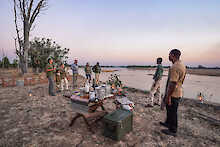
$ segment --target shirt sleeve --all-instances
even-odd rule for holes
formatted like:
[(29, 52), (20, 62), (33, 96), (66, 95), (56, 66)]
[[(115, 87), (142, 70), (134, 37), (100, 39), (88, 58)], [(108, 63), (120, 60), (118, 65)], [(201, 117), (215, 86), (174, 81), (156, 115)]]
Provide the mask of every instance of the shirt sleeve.
[(178, 82), (179, 76), (179, 74), (176, 68), (171, 68), (170, 71), (170, 82)]

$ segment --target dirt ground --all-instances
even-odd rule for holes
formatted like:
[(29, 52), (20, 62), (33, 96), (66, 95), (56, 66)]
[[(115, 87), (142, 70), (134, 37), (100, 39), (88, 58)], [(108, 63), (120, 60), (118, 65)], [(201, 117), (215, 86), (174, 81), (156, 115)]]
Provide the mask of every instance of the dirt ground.
[[(62, 93), (58, 93), (57, 96), (52, 97), (48, 95), (48, 87), (47, 83), (42, 85), (39, 85), (24, 87), (0, 88), (0, 146), (25, 147), (74, 147), (72, 146), (85, 147), (101, 146), (110, 147), (121, 147), (126, 146), (130, 147), (161, 146), (197, 146), (201, 147), (212, 146), (220, 146), (220, 104), (202, 104), (195, 100), (186, 99), (182, 99), (179, 106), (179, 110), (178, 114), (179, 122), (178, 137), (167, 136), (160, 131), (165, 128), (159, 125), (159, 121), (163, 121), (166, 116), (166, 112), (160, 110), (159, 106), (147, 107), (149, 99), (146, 98), (146, 93), (135, 89), (127, 88), (126, 91), (128, 98), (135, 103), (135, 109), (133, 113), (133, 131), (123, 137), (121, 141), (115, 141), (103, 136), (103, 125), (101, 121), (92, 128), (97, 131), (93, 134), (88, 130), (82, 118), (78, 119), (72, 127), (69, 127), (70, 120), (75, 114), (72, 110), (70, 100), (62, 96)], [(104, 105), (108, 112), (112, 112), (115, 108), (113, 101), (114, 100), (108, 99)], [(83, 83), (83, 79), (81, 77), (78, 83)], [(27, 95), (30, 91), (33, 95), (31, 96)]]

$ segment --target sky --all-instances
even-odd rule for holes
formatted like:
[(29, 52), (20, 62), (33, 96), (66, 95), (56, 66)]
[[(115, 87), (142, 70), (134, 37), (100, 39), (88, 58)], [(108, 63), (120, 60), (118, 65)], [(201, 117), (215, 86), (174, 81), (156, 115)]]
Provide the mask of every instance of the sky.
[[(31, 32), (30, 41), (35, 37), (41, 37), (50, 38), (62, 46), (70, 49), (68, 62), (71, 63), (76, 57), (79, 61), (79, 64), (85, 64), (87, 61), (94, 65), (98, 60), (101, 65), (155, 65), (155, 61), (157, 57), (163, 57), (163, 65), (170, 65), (168, 58), (169, 51), (174, 48), (180, 49), (182, 53), (181, 59), (187, 66), (195, 66), (202, 65), (212, 67), (220, 66), (220, 0), (130, 0), (49, 0), (48, 10), (42, 12), (36, 20), (34, 29)], [(0, 33), (0, 54), (2, 57), (3, 51), (11, 59), (16, 57), (13, 37), (16, 36), (13, 13), (13, 5), (12, 0), (0, 0)]]

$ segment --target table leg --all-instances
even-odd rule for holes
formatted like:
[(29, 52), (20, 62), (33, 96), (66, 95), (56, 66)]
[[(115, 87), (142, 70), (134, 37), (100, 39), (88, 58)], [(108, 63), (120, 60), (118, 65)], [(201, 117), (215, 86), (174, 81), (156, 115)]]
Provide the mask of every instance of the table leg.
[(71, 127), (74, 123), (77, 118), (81, 117), (81, 114), (77, 113), (78, 114), (74, 117), (69, 125)]

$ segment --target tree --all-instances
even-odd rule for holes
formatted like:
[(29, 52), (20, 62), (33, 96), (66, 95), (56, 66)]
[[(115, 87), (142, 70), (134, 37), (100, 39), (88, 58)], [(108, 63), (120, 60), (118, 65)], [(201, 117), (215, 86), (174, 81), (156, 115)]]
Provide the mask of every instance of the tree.
[(2, 67), (5, 68), (9, 68), (10, 64), (10, 62), (7, 56), (5, 56), (4, 58), (3, 56), (2, 63)]
[(34, 69), (34, 71), (39, 68), (41, 72), (44, 68), (45, 69), (47, 62), (48, 58), (53, 58), (53, 59), (58, 66), (61, 62), (66, 63), (66, 61), (68, 58), (67, 54), (68, 56), (69, 49), (65, 48), (63, 48), (54, 41), (51, 40), (53, 39), (39, 38), (34, 38), (34, 40), (30, 42), (29, 58), (29, 62), (30, 64)]
[(16, 59), (14, 59), (12, 64), (10, 65), (14, 68), (17, 68), (18, 64), (18, 60)]
[[(39, 15), (47, 6), (48, 0), (13, 0), (14, 6), (14, 15), (15, 21), (14, 19), (17, 36), (15, 39), (16, 54), (18, 55), (19, 59), (19, 63), (22, 73), (27, 73), (28, 63), (28, 53), (30, 44), (29, 41), (29, 37), (31, 29), (36, 19)], [(19, 47), (17, 49), (17, 42)], [(18, 21), (19, 18), (19, 20), (21, 21)], [(19, 23), (19, 22), (20, 22), (20, 26)], [(18, 9), (18, 13), (17, 11)]]
[(198, 65), (198, 68), (201, 69), (205, 69), (206, 67), (202, 65)]

